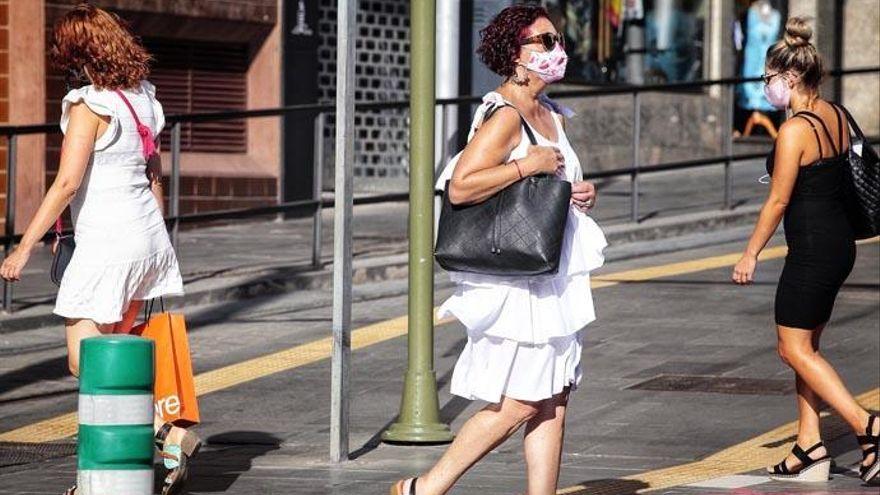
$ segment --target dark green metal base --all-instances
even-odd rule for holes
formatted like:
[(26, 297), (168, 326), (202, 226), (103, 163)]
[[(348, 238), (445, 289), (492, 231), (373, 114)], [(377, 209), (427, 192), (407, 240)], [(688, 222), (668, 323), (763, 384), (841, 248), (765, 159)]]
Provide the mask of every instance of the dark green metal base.
[(408, 371), (405, 376), (404, 391), (401, 406), (400, 419), (382, 434), (382, 441), (401, 443), (447, 443), (452, 441), (454, 437), (448, 425), (441, 422), (439, 418), (439, 408), (436, 379), (433, 370), (421, 370), (417, 371)]

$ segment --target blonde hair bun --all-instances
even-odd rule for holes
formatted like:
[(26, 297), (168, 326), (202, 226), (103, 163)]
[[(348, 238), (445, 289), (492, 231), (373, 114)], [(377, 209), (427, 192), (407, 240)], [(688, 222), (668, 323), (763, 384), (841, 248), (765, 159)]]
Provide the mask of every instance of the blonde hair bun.
[(812, 37), (813, 31), (806, 18), (794, 16), (788, 19), (785, 25), (784, 40), (789, 47), (794, 48), (810, 45), (810, 41)]

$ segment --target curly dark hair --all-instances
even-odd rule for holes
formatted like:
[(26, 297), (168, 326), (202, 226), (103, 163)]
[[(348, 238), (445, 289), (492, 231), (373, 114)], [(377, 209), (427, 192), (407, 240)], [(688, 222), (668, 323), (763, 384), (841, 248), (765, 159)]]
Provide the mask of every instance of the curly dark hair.
[(511, 77), (515, 72), (517, 59), (521, 48), (520, 41), (524, 35), (524, 30), (541, 17), (549, 19), (549, 13), (544, 7), (532, 5), (515, 5), (504, 9), (494, 17), (490, 23), (480, 31), (481, 39), (477, 52), (482, 62), (494, 72), (504, 77)]

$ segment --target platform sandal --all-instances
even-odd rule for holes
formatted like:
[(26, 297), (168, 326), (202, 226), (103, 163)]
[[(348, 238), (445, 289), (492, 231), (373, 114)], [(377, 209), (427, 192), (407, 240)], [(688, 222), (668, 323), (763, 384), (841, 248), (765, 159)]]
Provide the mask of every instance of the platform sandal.
[(390, 495), (416, 495), (416, 483), (418, 478), (409, 478), (407, 479), (399, 480), (392, 486), (390, 491)]
[(202, 445), (202, 441), (194, 432), (187, 430), (179, 445), (166, 443), (166, 438), (174, 426), (170, 423), (164, 423), (155, 434), (156, 445), (159, 450), (165, 466), (169, 471), (164, 481), (161, 493), (163, 495), (176, 495), (181, 493), (188, 478), (189, 470), (189, 462), (198, 452)]
[(860, 478), (867, 483), (877, 478), (880, 473), (880, 435), (872, 435), (874, 420), (880, 421), (880, 417), (872, 413), (869, 418), (864, 435), (859, 435), (856, 437), (858, 442), (861, 447), (869, 447), (862, 451), (862, 458), (863, 462), (867, 459), (869, 455), (874, 454), (874, 460), (869, 466), (860, 465), (859, 470)]
[(788, 468), (784, 460), (778, 464), (772, 467), (772, 470), (768, 470), (768, 475), (771, 479), (780, 481), (819, 482), (828, 481), (832, 462), (831, 457), (827, 454), (817, 459), (809, 458), (809, 454), (825, 445), (820, 441), (805, 451), (799, 445), (795, 444), (791, 452), (799, 460), (801, 464), (798, 468), (793, 470)]

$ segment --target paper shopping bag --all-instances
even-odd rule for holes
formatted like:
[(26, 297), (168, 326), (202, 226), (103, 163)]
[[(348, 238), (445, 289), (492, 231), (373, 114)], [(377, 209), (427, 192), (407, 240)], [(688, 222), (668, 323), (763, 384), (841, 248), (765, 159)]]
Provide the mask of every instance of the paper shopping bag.
[(162, 417), (164, 421), (183, 427), (199, 423), (200, 419), (185, 323), (184, 315), (163, 312), (150, 317), (146, 322), (132, 328), (131, 333), (153, 340), (155, 344), (155, 369), (154, 402), (156, 414)]

